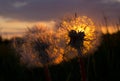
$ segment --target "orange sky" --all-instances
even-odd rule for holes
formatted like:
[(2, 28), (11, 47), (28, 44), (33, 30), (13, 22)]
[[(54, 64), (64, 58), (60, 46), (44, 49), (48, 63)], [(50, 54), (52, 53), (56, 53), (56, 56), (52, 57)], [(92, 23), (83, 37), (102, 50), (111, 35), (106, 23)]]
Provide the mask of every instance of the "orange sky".
[[(0, 17), (0, 31), (3, 38), (10, 38), (16, 36), (22, 36), (25, 31), (26, 31), (27, 27), (32, 27), (36, 25), (43, 25), (48, 27), (52, 27), (56, 24), (55, 23), (54, 21), (46, 21), (32, 22), (28, 22), (13, 20), (14, 19)], [(109, 25), (108, 30), (110, 34), (114, 33), (118, 30), (117, 27), (110, 26)], [(102, 26), (101, 29), (101, 31), (105, 34), (107, 32), (106, 27)]]
[[(49, 27), (54, 27), (56, 23), (56, 22), (52, 20), (46, 21), (35, 21), (37, 22), (33, 21), (35, 22), (29, 21), (22, 21), (9, 18), (7, 18), (0, 16), (0, 36), (1, 34), (3, 38), (8, 38), (8, 39), (15, 36), (22, 36), (26, 30), (28, 26), (29, 27), (32, 27), (37, 25), (40, 26), (38, 25), (42, 26), (40, 25), (44, 26)], [(108, 26), (108, 32), (111, 34), (116, 32), (117, 30), (118, 32), (118, 28), (116, 26), (112, 26), (113, 22), (112, 22), (111, 26)], [(102, 33), (106, 34), (107, 32), (107, 28), (106, 27), (101, 25), (101, 26), (97, 28), (101, 28)], [(102, 20), (101, 22), (98, 23), (102, 24)], [(108, 22), (111, 23), (111, 21)], [(104, 20), (103, 21), (104, 23)]]
[(19, 36), (24, 35), (22, 34), (26, 31), (27, 27), (32, 27), (36, 25), (39, 25), (37, 26), (41, 25), (45, 26), (52, 27), (56, 24), (55, 23), (54, 21), (45, 21), (33, 22), (29, 22), (19, 21), (7, 18), (4, 18), (0, 17), (0, 33), (3, 37), (4, 38), (10, 38), (14, 36)]
[(112, 34), (118, 31), (118, 28), (116, 27), (109, 26), (108, 29), (106, 27), (101, 27), (102, 33), (106, 34), (107, 33), (107, 29), (108, 31), (108, 33)]

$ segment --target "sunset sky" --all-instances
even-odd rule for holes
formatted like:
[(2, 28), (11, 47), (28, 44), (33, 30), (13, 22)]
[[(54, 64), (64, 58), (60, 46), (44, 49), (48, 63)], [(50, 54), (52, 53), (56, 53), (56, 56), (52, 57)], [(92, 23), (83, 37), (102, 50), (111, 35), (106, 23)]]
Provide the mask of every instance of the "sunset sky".
[[(56, 21), (64, 17), (65, 16), (73, 14), (76, 12), (77, 14), (81, 16), (85, 15), (90, 17), (91, 18), (96, 21), (100, 21), (102, 22), (103, 13), (110, 19), (111, 19), (112, 22), (117, 21), (120, 16), (120, 0), (0, 0), (0, 34), (4, 35), (5, 36), (16, 35), (20, 35), (24, 32), (27, 27), (29, 27), (33, 26), (37, 24), (38, 25), (46, 25), (51, 27), (54, 26), (55, 22)], [(104, 28), (103, 29), (104, 31)]]

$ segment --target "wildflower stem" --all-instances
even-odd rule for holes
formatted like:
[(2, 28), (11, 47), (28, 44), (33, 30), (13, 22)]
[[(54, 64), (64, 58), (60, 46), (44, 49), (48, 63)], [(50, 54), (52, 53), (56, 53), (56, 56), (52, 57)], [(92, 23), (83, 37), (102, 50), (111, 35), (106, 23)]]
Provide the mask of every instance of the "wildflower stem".
[(52, 81), (49, 70), (48, 65), (45, 65), (44, 68), (45, 75), (46, 81)]
[(79, 57), (78, 60), (80, 67), (81, 80), (82, 81), (87, 81), (85, 69), (84, 60), (82, 57), (82, 54), (81, 49), (77, 49)]
[(83, 58), (80, 58), (79, 56), (78, 61), (80, 65), (80, 69), (81, 77), (81, 81), (86, 81), (86, 75), (85, 71)]

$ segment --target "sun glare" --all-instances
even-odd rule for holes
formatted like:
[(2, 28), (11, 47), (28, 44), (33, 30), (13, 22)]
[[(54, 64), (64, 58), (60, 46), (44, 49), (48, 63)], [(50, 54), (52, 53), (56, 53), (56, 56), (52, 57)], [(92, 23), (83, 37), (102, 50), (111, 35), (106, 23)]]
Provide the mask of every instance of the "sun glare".
[(68, 35), (71, 30), (72, 30), (76, 31), (77, 35), (79, 32), (84, 32), (85, 36), (84, 37), (82, 49), (82, 55), (86, 55), (91, 53), (94, 52), (99, 44), (100, 31), (96, 28), (92, 20), (89, 18), (85, 16), (81, 17), (75, 17), (77, 18), (73, 17), (69, 18), (63, 20), (60, 25), (59, 30), (59, 34), (60, 32), (61, 36), (65, 42), (66, 48), (66, 52), (67, 50), (68, 52), (68, 50), (73, 52), (74, 50), (74, 54), (72, 53), (71, 55), (70, 51), (69, 53), (67, 52), (66, 56), (66, 57), (70, 56), (75, 57), (78, 55), (76, 54), (75, 53), (77, 53), (76, 49), (73, 48), (68, 45), (70, 41), (70, 39), (69, 35)]

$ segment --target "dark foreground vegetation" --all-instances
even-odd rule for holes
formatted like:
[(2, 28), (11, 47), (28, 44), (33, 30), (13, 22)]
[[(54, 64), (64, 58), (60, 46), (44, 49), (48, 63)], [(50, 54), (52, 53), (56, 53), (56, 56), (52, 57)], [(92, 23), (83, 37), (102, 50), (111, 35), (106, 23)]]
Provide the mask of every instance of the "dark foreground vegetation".
[[(120, 81), (120, 42), (120, 32), (117, 32), (117, 33), (110, 35), (111, 34), (106, 34), (102, 36), (102, 42), (98, 49), (94, 54), (87, 57), (84, 57), (85, 66), (86, 70), (87, 78), (88, 81)], [(23, 65), (21, 65), (19, 61), (19, 57), (14, 51), (11, 46), (11, 40), (2, 40), (2, 38), (0, 38), (0, 81), (46, 81), (44, 73), (43, 68), (27, 68)], [(58, 65), (54, 65), (49, 67), (49, 68), (51, 75), (52, 81), (81, 81), (80, 69), (77, 59), (77, 58), (68, 62), (64, 62)]]

